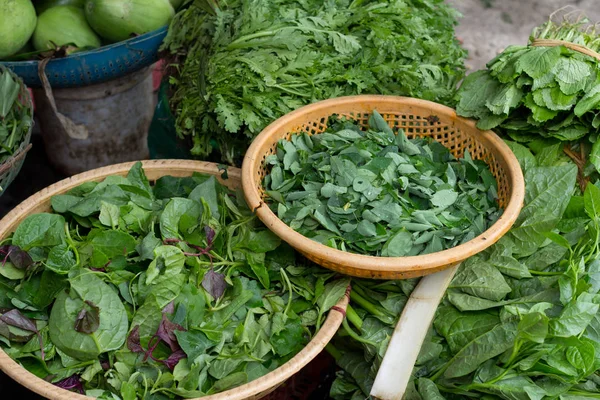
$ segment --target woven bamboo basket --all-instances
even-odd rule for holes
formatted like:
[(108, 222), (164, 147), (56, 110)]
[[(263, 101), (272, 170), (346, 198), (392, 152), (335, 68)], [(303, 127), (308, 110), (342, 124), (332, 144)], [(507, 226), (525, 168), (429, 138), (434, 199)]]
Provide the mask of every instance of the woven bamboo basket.
[[(517, 218), (524, 199), (525, 189), (523, 176), (518, 161), (507, 145), (494, 132), (478, 130), (474, 121), (458, 117), (453, 109), (432, 102), (410, 98), (391, 96), (364, 95), (345, 97), (318, 102), (301, 108), (275, 121), (259, 134), (246, 153), (242, 168), (242, 183), (247, 202), (264, 224), (282, 239), (313, 261), (327, 268), (353, 276), (382, 279), (403, 279), (427, 275), (453, 266), (492, 245), (506, 233)], [(459, 246), (432, 254), (406, 257), (377, 257), (350, 253), (334, 249), (314, 241), (296, 232), (278, 218), (264, 202), (265, 196), (263, 180), (267, 172), (265, 161), (267, 156), (275, 153), (278, 141), (282, 139), (290, 140), (293, 133), (305, 132), (311, 135), (322, 132), (326, 127), (328, 118), (334, 114), (356, 120), (363, 127), (367, 126), (369, 117), (373, 110), (377, 110), (393, 129), (403, 128), (408, 138), (421, 137), (430, 137), (448, 148), (455, 157), (462, 157), (467, 149), (473, 159), (481, 159), (487, 163), (498, 184), (499, 206), (504, 209), (503, 215), (490, 228), (474, 239)]]
[[(20, 88), (18, 99), (19, 106), (30, 110), (30, 117), (32, 118), (32, 122), (28, 130), (23, 137), (19, 146), (13, 154), (0, 164), (0, 196), (5, 192), (7, 187), (11, 184), (19, 173), (25, 160), (25, 156), (32, 146), (30, 142), (33, 128), (33, 102), (30, 94), (22, 80), (15, 74), (11, 72), (11, 73), (15, 79), (19, 82)], [(0, 63), (0, 73), (7, 69)]]
[[(329, 314), (323, 325), (310, 342), (295, 356), (282, 366), (262, 377), (238, 387), (218, 394), (202, 397), (201, 400), (250, 400), (261, 399), (273, 391), (312, 360), (322, 351), (341, 325), (349, 298), (345, 295)], [(129, 162), (96, 169), (66, 179), (48, 187), (35, 194), (16, 207), (0, 221), (0, 240), (11, 234), (28, 215), (51, 211), (50, 201), (53, 196), (63, 194), (73, 188), (89, 181), (101, 181), (108, 176), (113, 175), (125, 176), (134, 163)], [(220, 182), (231, 189), (240, 188), (241, 171), (236, 168), (228, 168), (228, 179), (223, 179), (217, 164), (199, 161), (181, 160), (153, 160), (143, 162), (143, 168), (151, 183), (163, 176), (169, 175), (177, 177), (191, 176), (195, 172), (215, 175)], [(38, 394), (52, 400), (89, 400), (93, 398), (59, 388), (32, 374), (21, 366), (0, 349), (0, 370), (25, 387)]]

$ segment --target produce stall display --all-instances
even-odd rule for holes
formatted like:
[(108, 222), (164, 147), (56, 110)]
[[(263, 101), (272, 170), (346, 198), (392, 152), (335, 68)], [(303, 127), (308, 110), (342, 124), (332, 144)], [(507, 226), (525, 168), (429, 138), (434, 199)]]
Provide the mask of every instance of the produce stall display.
[[(9, 163), (12, 178), (19, 170), (31, 136), (34, 110), (23, 82), (35, 88), (37, 115), (55, 160), (85, 159), (78, 172), (97, 167), (85, 152), (73, 149), (95, 140), (86, 126), (117, 123), (100, 136), (113, 140), (130, 135), (126, 123), (139, 124), (141, 157), (122, 143), (94, 142), (108, 165), (113, 154), (147, 158), (146, 137), (154, 101), (150, 90), (137, 92), (130, 78), (138, 76), (149, 89), (148, 66), (162, 56), (167, 68), (153, 125), (170, 138), (152, 137), (152, 155), (179, 154), (204, 161), (163, 160), (115, 165), (69, 178), (28, 199), (0, 221), (0, 368), (18, 383), (47, 398), (121, 400), (311, 398), (312, 392), (294, 387), (308, 375), (301, 368), (318, 361), (337, 371), (333, 382), (318, 381), (334, 400), (459, 400), (575, 400), (600, 398), (600, 38), (596, 26), (570, 12), (563, 20), (556, 16), (533, 30), (528, 42), (507, 47), (482, 70), (465, 75), (465, 52), (454, 32), (459, 14), (442, 0), (195, 0), (0, 0), (0, 162)], [(421, 296), (421, 288), (445, 269), (447, 282), (434, 285), (436, 307), (402, 323), (416, 328), (399, 343), (398, 322)], [(315, 111), (321, 103), (342, 103), (354, 98), (361, 107), (321, 115)], [(361, 94), (405, 96), (363, 96), (403, 102), (393, 111), (361, 99)], [(274, 220), (313, 247), (299, 248)], [(473, 241), (480, 244), (464, 258), (443, 257), (461, 251)], [(391, 259), (415, 267), (409, 271), (385, 269)], [(312, 125), (292, 121), (308, 108)], [(355, 257), (372, 260), (359, 275)], [(432, 257), (442, 264), (414, 263)], [(262, 142), (269, 132), (275, 141)], [(251, 161), (252, 178), (245, 176)]]
[[(593, 114), (598, 104), (589, 102), (588, 90), (593, 90), (597, 69), (596, 58), (572, 50), (563, 42), (557, 47), (540, 46), (540, 39), (569, 40), (576, 44), (593, 43), (596, 34), (581, 21), (564, 20), (558, 23), (551, 21), (535, 30), (529, 46), (509, 48), (488, 65), (488, 70), (475, 72), (466, 79), (459, 91), (458, 114), (477, 118), (481, 128), (498, 128), (517, 157), (524, 172), (526, 187), (525, 204), (515, 225), (508, 234), (486, 252), (463, 263), (449, 288), (437, 313), (427, 339), (420, 352), (405, 399), (454, 399), (477, 398), (528, 399), (572, 399), (597, 398), (600, 392), (599, 286), (597, 281), (600, 264), (598, 234), (600, 194), (597, 171), (593, 163), (594, 150), (589, 141), (596, 141), (597, 130), (592, 123), (594, 117), (579, 112), (583, 109)], [(352, 300), (348, 310), (354, 310), (350, 328), (360, 332), (351, 336), (342, 329), (329, 348), (342, 370), (331, 388), (333, 399), (361, 399), (368, 396), (398, 316), (380, 307), (391, 296), (407, 297), (418, 283), (413, 280), (360, 286), (363, 295)], [(547, 102), (533, 104), (527, 98)], [(564, 90), (570, 92), (568, 102)]]
[(456, 85), (463, 78), (465, 53), (453, 34), (458, 14), (441, 0), (427, 1), (339, 1), (239, 0), (229, 1), (201, 0), (175, 16), (162, 48), (173, 54), (173, 66), (178, 70), (171, 80), (172, 88), (171, 107), (176, 117), (176, 128), (179, 135), (193, 140), (192, 155), (239, 166), (249, 143), (273, 120), (301, 106), (319, 100), (353, 94), (382, 94), (405, 95), (446, 103), (451, 102)]
[[(317, 355), (342, 323), (350, 281), (298, 258), (294, 251), (258, 222), (246, 206), (239, 188), (239, 172), (232, 169), (223, 176), (215, 164), (170, 160), (146, 162), (146, 172), (141, 163), (118, 165), (90, 171), (56, 184), (29, 199), (5, 218), (0, 228), (5, 244), (1, 249), (4, 264), (0, 272), (0, 309), (12, 309), (0, 315), (0, 365), (9, 374), (39, 393), (58, 399), (68, 393), (64, 389), (103, 399), (136, 399), (150, 393), (160, 398), (175, 398), (242, 399), (268, 392)], [(33, 380), (10, 359), (14, 358), (40, 379)], [(223, 396), (210, 396), (227, 391)]]

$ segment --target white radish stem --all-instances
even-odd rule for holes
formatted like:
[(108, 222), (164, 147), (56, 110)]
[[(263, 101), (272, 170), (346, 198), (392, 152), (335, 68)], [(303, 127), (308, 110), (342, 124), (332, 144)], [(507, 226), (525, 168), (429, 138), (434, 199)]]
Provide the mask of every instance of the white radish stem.
[(443, 271), (422, 278), (410, 297), (404, 309), (400, 319), (394, 331), (370, 393), (373, 398), (381, 400), (402, 400), (415, 363), (438, 306), (449, 284), (456, 272), (460, 263)]

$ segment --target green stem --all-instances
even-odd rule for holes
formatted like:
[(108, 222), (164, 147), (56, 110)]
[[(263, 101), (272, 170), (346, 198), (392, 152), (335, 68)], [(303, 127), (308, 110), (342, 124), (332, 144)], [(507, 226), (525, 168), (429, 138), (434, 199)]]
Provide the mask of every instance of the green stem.
[(382, 311), (379, 307), (370, 302), (360, 295), (356, 290), (356, 286), (354, 286), (352, 292), (351, 290), (350, 296), (351, 300), (358, 304), (361, 307), (371, 314), (382, 318), (391, 319), (390, 315), (386, 312)]
[(357, 329), (361, 330), (363, 322), (359, 315), (356, 312), (351, 306), (349, 303), (346, 310), (346, 316), (347, 318)]
[(284, 315), (288, 315), (291, 307), (291, 304), (293, 296), (293, 288), (291, 283), (284, 269), (282, 268), (281, 267), (280, 272), (281, 274), (284, 279), (289, 290), (289, 294), (288, 303), (285, 309)]
[(229, 49), (233, 49), (238, 48), (241, 43), (251, 40), (266, 37), (273, 36), (283, 28), (278, 28), (264, 31), (256, 32), (256, 33), (243, 36), (231, 42), (227, 47)]
[(11, 134), (9, 138), (7, 147), (8, 147), (10, 154), (12, 154), (13, 153), (14, 139), (17, 128), (17, 124), (15, 123), (13, 126), (13, 128)]
[(504, 367), (508, 369), (509, 366), (513, 363), (517, 356), (521, 347), (521, 344), (518, 340), (513, 347), (513, 351), (512, 351), (511, 355), (508, 360), (504, 365)]
[(340, 359), (342, 356), (342, 352), (336, 348), (333, 344), (329, 343), (328, 343), (325, 348), (325, 349), (336, 361)]
[(80, 266), (80, 256), (75, 243), (71, 237), (69, 229), (68, 223), (65, 223), (65, 229), (66, 239), (69, 246), (73, 251), (75, 255), (76, 260), (76, 264), (75, 268)]
[(376, 347), (377, 345), (375, 342), (365, 339), (360, 336), (355, 332), (352, 329), (348, 323), (347, 319), (345, 318), (342, 323), (344, 330), (348, 333), (350, 337), (359, 342), (364, 344), (371, 345)]
[(529, 271), (531, 275), (550, 276), (554, 276), (563, 275), (563, 272), (547, 272), (543, 271), (529, 270)]

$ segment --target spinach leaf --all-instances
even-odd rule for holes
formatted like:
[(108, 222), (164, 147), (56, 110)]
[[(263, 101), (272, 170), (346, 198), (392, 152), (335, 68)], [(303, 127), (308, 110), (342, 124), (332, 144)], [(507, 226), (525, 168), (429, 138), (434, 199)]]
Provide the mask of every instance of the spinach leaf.
[(48, 247), (62, 244), (65, 240), (65, 220), (61, 215), (42, 213), (32, 215), (26, 218), (17, 228), (13, 237), (13, 244), (26, 251), (34, 247)]
[[(61, 351), (70, 356), (83, 361), (97, 358), (102, 353), (120, 348), (124, 344), (128, 328), (128, 320), (126, 311), (116, 292), (94, 275), (78, 269), (69, 280), (71, 285), (70, 294), (64, 291), (59, 294), (53, 307), (49, 319), (50, 339)], [(74, 328), (79, 314), (84, 307), (86, 301), (93, 303), (99, 310), (99, 327), (93, 334), (80, 333)]]

